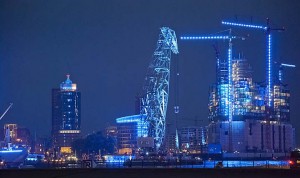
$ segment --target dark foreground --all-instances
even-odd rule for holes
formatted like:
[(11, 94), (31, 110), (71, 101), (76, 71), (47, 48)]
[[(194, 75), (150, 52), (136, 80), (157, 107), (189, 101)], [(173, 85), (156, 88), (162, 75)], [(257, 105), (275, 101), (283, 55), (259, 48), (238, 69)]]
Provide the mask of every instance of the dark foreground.
[(35, 177), (46, 178), (170, 178), (212, 178), (285, 178), (300, 177), (300, 170), (280, 169), (251, 169), (247, 168), (223, 169), (161, 169), (163, 168), (152, 169), (142, 168), (144, 169), (132, 168), (126, 168), (122, 169), (12, 169), (0, 170), (0, 178), (31, 178)]

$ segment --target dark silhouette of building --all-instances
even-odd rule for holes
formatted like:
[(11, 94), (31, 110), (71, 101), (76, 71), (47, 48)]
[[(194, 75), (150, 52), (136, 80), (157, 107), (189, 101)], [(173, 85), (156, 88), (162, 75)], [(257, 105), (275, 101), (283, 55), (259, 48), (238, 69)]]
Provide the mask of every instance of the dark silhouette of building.
[(52, 89), (52, 133), (53, 145), (57, 152), (65, 153), (69, 153), (71, 150), (71, 145), (74, 140), (80, 138), (81, 128), (81, 93), (77, 91), (77, 85), (70, 80), (70, 75), (67, 75), (66, 81), (62, 82), (59, 89)]

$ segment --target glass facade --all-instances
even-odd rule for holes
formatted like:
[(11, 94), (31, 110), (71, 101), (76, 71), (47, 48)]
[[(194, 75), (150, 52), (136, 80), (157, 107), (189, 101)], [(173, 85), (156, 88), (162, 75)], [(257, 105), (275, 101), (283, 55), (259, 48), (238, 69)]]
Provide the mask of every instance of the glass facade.
[[(233, 120), (238, 121), (243, 121), (246, 119), (262, 120), (265, 119), (267, 112), (266, 106), (268, 101), (267, 102), (268, 95), (267, 97), (266, 85), (262, 83), (257, 83), (253, 82), (252, 74), (253, 72), (251, 67), (245, 58), (237, 58), (232, 61), (232, 96), (232, 112)], [(226, 84), (227, 79), (226, 75), (227, 75), (225, 66), (223, 63), (223, 67), (219, 67), (217, 74), (217, 84), (210, 87), (209, 94), (209, 105), (208, 103), (209, 114), (208, 116), (210, 121), (224, 121), (228, 120), (228, 98), (226, 98), (226, 94), (228, 91), (228, 84)], [(290, 122), (290, 110), (289, 106), (290, 100), (290, 92), (287, 88), (287, 86), (282, 84), (281, 82), (277, 82), (278, 84), (275, 83), (272, 98), (273, 96), (274, 104), (273, 110), (269, 111), (271, 115), (270, 119), (283, 122)]]
[(130, 153), (137, 148), (137, 141), (138, 137), (140, 137), (147, 136), (142, 134), (146, 132), (142, 130), (148, 130), (148, 128), (147, 124), (142, 121), (145, 119), (146, 115), (133, 115), (131, 116), (127, 116), (119, 118), (116, 119), (118, 133), (117, 134), (117, 145), (119, 152), (119, 154)]
[(274, 87), (274, 119), (277, 121), (285, 122), (289, 122), (290, 120), (290, 92), (286, 87), (285, 85), (279, 84), (275, 84)]
[(226, 92), (230, 91), (226, 85), (226, 73), (222, 71), (223, 69), (219, 68), (217, 72), (217, 84), (210, 87), (209, 100), (209, 104), (208, 104), (210, 124), (208, 128), (208, 144), (219, 144), (222, 146), (223, 152), (266, 152), (286, 152), (292, 148), (293, 148), (293, 137), (292, 133), (293, 129), (290, 123), (290, 92), (286, 85), (285, 85), (279, 80), (272, 81), (274, 84), (271, 93), (272, 102), (274, 105), (270, 108), (269, 106), (270, 100), (270, 93), (268, 90), (268, 82), (257, 83), (253, 82), (252, 74), (253, 72), (251, 67), (245, 58), (232, 59), (232, 116), (232, 122), (228, 122), (229, 119), (226, 107), (229, 107), (226, 96)]

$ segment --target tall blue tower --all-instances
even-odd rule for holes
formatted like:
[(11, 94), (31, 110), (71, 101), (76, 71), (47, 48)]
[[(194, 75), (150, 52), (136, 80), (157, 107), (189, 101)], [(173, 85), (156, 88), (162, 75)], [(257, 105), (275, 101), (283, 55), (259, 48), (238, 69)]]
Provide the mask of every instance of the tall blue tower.
[(75, 139), (79, 138), (81, 130), (81, 93), (77, 89), (77, 85), (70, 80), (70, 75), (67, 75), (67, 79), (60, 84), (60, 88), (52, 89), (52, 128), (53, 146), (58, 149), (62, 152), (69, 152), (70, 150), (71, 144)]

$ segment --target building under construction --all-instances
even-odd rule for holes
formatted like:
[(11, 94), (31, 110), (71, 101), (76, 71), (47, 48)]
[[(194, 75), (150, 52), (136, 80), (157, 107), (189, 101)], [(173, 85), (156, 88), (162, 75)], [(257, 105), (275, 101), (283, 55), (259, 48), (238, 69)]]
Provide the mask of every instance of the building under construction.
[(276, 77), (274, 77), (273, 95), (274, 103), (273, 107), (269, 109), (266, 105), (266, 85), (263, 83), (257, 83), (253, 82), (253, 72), (251, 66), (243, 56), (232, 60), (232, 120), (231, 122), (227, 120), (228, 116), (227, 109), (228, 105), (226, 95), (223, 93), (228, 93), (228, 86), (226, 85), (228, 77), (228, 72), (226, 72), (226, 65), (221, 65), (217, 70), (217, 82), (210, 87), (209, 96), (209, 104), (208, 106), (210, 123), (208, 129), (208, 143), (221, 144), (223, 152), (287, 152), (294, 148), (294, 129), (290, 123), (290, 92), (286, 85)]

